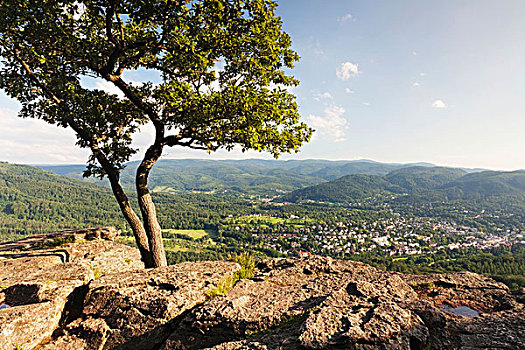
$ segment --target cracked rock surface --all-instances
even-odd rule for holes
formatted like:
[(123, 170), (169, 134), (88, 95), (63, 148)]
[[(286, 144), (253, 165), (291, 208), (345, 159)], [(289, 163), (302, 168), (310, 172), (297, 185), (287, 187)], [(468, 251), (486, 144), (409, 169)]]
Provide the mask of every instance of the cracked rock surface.
[[(156, 269), (143, 270), (137, 250), (112, 242), (118, 232), (112, 228), (97, 228), (30, 237), (18, 242), (0, 243), (0, 305), (9, 305), (0, 309), (0, 349), (13, 349), (16, 343), (26, 349), (214, 349), (219, 350), (242, 349), (458, 349), (525, 349), (525, 315), (523, 294), (511, 294), (505, 285), (473, 273), (459, 273), (419, 276), (383, 272), (363, 263), (316, 257), (301, 259), (277, 259), (261, 262), (253, 279), (239, 281), (224, 295), (208, 300), (206, 292), (238, 271), (241, 266), (231, 262), (189, 262)], [(453, 309), (472, 311), (476, 317), (454, 314)]]

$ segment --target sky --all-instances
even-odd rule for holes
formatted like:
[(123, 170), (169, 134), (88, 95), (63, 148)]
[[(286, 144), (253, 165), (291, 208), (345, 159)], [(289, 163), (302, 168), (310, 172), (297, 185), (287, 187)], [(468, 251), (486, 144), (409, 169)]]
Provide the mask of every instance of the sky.
[[(316, 130), (312, 140), (296, 154), (282, 155), (281, 159), (371, 159), (383, 162), (429, 162), (440, 165), (507, 170), (525, 169), (525, 0), (381, 0), (280, 0), (277, 14), (282, 17), (284, 30), (292, 37), (293, 47), (302, 57), (292, 72), (302, 83), (291, 91), (296, 95), (302, 119)], [(85, 163), (89, 153), (76, 147), (74, 133), (34, 120), (17, 118), (18, 103), (0, 93), (0, 160), (16, 163), (40, 164)], [(212, 159), (271, 158), (269, 154), (219, 151), (213, 154), (179, 148), (165, 150), (163, 158), (203, 158)], [(144, 148), (153, 138), (151, 131), (146, 127), (136, 139), (135, 146)], [(93, 87), (110, 89), (104, 82), (86, 82)], [(130, 76), (129, 80), (141, 80), (140, 76)]]

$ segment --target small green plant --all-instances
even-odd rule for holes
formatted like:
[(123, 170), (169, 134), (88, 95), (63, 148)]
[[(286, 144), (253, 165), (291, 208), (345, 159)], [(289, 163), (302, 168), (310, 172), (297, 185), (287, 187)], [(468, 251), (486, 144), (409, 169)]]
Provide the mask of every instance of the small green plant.
[(102, 273), (99, 267), (94, 267), (91, 265), (90, 264), (90, 269), (93, 271), (94, 277), (95, 280), (100, 279), (102, 277)]
[(226, 277), (217, 283), (215, 287), (207, 291), (206, 294), (207, 300), (210, 300), (220, 295), (225, 295), (239, 280), (252, 278), (254, 276), (256, 268), (256, 259), (248, 253), (243, 253), (239, 254), (233, 255), (228, 255), (226, 260), (238, 263), (241, 267), (241, 269), (237, 271), (231, 276)]
[[(17, 343), (16, 342), (13, 346), (12, 350), (25, 350), (23, 346), (22, 346)], [(9, 350), (8, 348), (4, 348), (3, 350)]]
[(241, 267), (241, 270), (237, 272), (239, 279), (249, 279), (253, 277), (255, 273), (256, 267), (256, 258), (248, 253), (244, 252), (244, 253), (233, 255), (228, 255), (226, 260), (238, 263)]
[(430, 282), (415, 283), (411, 283), (410, 286), (417, 292), (423, 292), (427, 293), (434, 289), (435, 287), (435, 285), (433, 281), (428, 281)]
[(133, 259), (132, 259), (128, 257), (128, 258), (125, 259), (125, 261), (129, 266), (133, 261)]
[(206, 298), (208, 301), (211, 300), (216, 297), (221, 295), (225, 295), (228, 291), (232, 289), (235, 284), (239, 279), (237, 273), (234, 274), (234, 275), (226, 277), (220, 281), (219, 281), (215, 287), (208, 290), (205, 294), (206, 294)]
[(61, 246), (75, 242), (75, 236), (71, 235), (69, 236), (61, 237), (57, 237), (52, 240), (39, 243), (35, 246), (38, 248), (51, 248)]

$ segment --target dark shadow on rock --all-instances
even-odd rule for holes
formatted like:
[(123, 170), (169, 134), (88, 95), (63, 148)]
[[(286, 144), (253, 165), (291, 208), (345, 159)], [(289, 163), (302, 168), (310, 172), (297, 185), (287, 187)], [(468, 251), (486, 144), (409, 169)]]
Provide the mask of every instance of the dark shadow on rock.
[(70, 254), (67, 250), (63, 249), (59, 249), (61, 250), (55, 250), (47, 252), (41, 252), (33, 253), (29, 252), (25, 253), (18, 253), (2, 254), (1, 257), (4, 258), (16, 259), (20, 258), (33, 257), (39, 257), (54, 256), (59, 257), (62, 263), (66, 263), (70, 261)]
[(74, 289), (72, 293), (68, 297), (68, 299), (65, 305), (59, 325), (61, 327), (65, 326), (74, 320), (82, 316), (82, 312), (85, 298), (89, 289), (89, 285), (87, 284), (78, 287)]
[(306, 299), (296, 303), (292, 306), (291, 306), (289, 310), (293, 311), (300, 310), (307, 310), (316, 307), (320, 305), (325, 301), (328, 296), (321, 296), (317, 297), (310, 297)]

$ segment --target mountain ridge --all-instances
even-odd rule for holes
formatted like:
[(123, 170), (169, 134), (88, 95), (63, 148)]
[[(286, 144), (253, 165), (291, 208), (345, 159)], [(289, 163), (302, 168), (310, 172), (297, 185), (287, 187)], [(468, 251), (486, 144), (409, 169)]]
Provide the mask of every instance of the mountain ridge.
[(525, 170), (507, 171), (486, 171), (474, 173), (467, 173), (461, 169), (440, 167), (409, 167), (395, 170), (383, 176), (361, 174), (361, 176), (349, 175), (321, 184), (303, 188), (282, 196), (281, 200), (295, 202), (304, 200), (336, 202), (345, 202), (365, 199), (374, 194), (393, 195), (410, 194), (425, 195), (432, 197), (442, 197), (446, 199), (464, 199), (487, 198), (493, 196), (515, 195), (525, 197)]
[[(298, 160), (277, 160), (255, 159), (232, 160), (186, 159), (162, 159), (155, 165), (150, 175), (150, 186), (153, 191), (160, 192), (176, 192), (187, 191), (247, 194), (248, 195), (263, 195), (270, 196), (330, 181), (343, 176), (352, 174), (385, 175), (394, 170), (413, 166), (428, 167), (436, 167), (432, 164), (420, 162), (404, 164), (398, 163), (383, 163), (370, 160), (326, 160), (320, 159)], [(81, 179), (84, 165), (35, 165), (41, 168), (59, 174)], [(125, 188), (134, 188), (134, 171), (138, 165), (138, 161), (128, 162), (126, 167), (122, 172), (121, 180)], [(91, 183), (100, 181), (95, 179), (90, 179)]]

